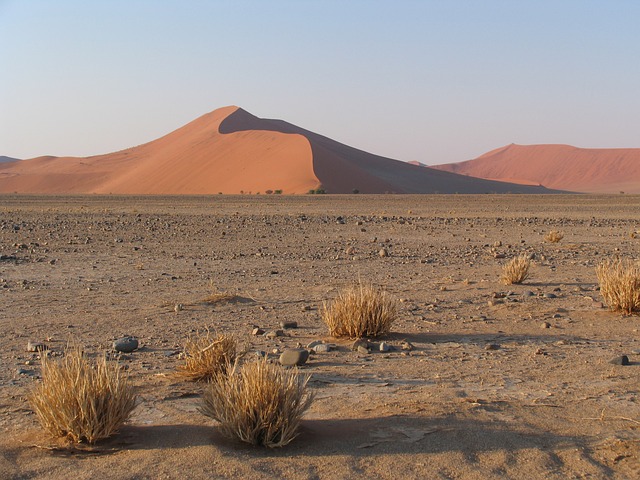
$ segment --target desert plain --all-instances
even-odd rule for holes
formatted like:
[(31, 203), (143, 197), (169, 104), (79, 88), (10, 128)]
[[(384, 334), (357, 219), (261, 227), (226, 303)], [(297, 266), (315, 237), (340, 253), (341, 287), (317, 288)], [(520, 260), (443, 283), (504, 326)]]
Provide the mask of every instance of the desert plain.
[[(0, 199), (0, 429), (0, 479), (323, 478), (553, 478), (640, 478), (639, 318), (609, 311), (600, 296), (595, 268), (602, 259), (640, 258), (640, 197), (628, 195), (373, 195), (39, 196), (3, 195)], [(204, 329), (234, 335), (247, 351), (245, 362), (264, 350), (275, 362), (281, 349), (321, 340), (338, 345), (333, 351), (311, 355), (299, 373), (312, 376), (308, 384), (316, 398), (303, 420), (299, 436), (285, 448), (269, 449), (249, 446), (220, 436), (215, 422), (198, 411), (204, 385), (181, 380), (174, 375), (186, 339)], [(43, 342), (55, 356), (72, 343), (97, 356), (106, 352), (126, 369), (139, 397), (137, 409), (118, 435), (92, 448), (70, 448), (45, 435), (25, 398), (39, 380), (40, 353), (26, 352), (27, 342)], [(342, 288), (364, 280), (388, 291), (400, 303), (399, 316), (385, 340), (397, 350), (365, 353), (351, 350), (352, 340), (330, 338), (320, 316), (323, 302), (331, 301)], [(523, 252), (534, 258), (530, 278), (519, 286), (500, 283), (502, 264)], [(138, 337), (141, 348), (127, 355), (114, 355), (112, 341), (127, 334)], [(255, 326), (273, 332), (292, 320), (299, 325), (274, 338), (252, 335)], [(565, 233), (559, 244), (543, 238), (551, 229)], [(615, 365), (610, 360), (627, 354), (630, 365)], [(226, 294), (219, 302), (203, 302), (214, 293)], [(412, 344), (413, 350), (402, 350), (403, 341)]]

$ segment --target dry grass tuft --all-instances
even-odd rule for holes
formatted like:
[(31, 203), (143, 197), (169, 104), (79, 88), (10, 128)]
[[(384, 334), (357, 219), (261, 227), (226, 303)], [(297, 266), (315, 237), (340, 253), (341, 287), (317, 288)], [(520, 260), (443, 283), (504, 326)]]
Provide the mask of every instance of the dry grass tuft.
[(108, 362), (105, 356), (93, 363), (84, 357), (80, 349), (76, 348), (68, 351), (63, 359), (54, 361), (42, 356), (42, 381), (28, 394), (28, 399), (42, 426), (54, 436), (66, 438), (76, 443), (85, 442), (91, 444), (115, 434), (121, 426), (129, 417), (136, 404), (136, 398), (126, 376), (122, 374), (120, 366), (114, 362)]
[(376, 289), (370, 285), (360, 283), (341, 292), (331, 304), (323, 303), (322, 317), (329, 329), (329, 333), (334, 337), (347, 337), (351, 338), (376, 337), (389, 333), (392, 323), (397, 319), (397, 302), (384, 291)]
[(206, 335), (199, 335), (188, 339), (184, 348), (185, 364), (178, 366), (178, 375), (191, 381), (207, 381), (212, 379), (216, 375), (227, 370), (234, 362), (238, 355), (237, 350), (237, 343), (234, 338), (221, 334), (214, 337), (207, 330)]
[(521, 255), (521, 256), (513, 258), (507, 263), (503, 267), (501, 279), (503, 283), (507, 285), (514, 284), (519, 284), (525, 281), (529, 276), (529, 270), (531, 262), (527, 255)]
[(213, 292), (206, 297), (202, 299), (202, 303), (215, 304), (219, 303), (232, 302), (241, 298), (236, 295), (220, 292)]
[(236, 438), (243, 442), (270, 447), (281, 447), (287, 445), (297, 436), (297, 432), (302, 415), (310, 406), (314, 396), (305, 390), (309, 377), (299, 380), (297, 370), (286, 370), (281, 366), (269, 363), (264, 359), (256, 362), (245, 364), (237, 374), (235, 366), (230, 372), (217, 374), (203, 395), (203, 405), (199, 411), (219, 422), (221, 433), (230, 438)]
[(609, 308), (615, 311), (621, 311), (625, 314), (629, 315), (635, 310), (640, 310), (640, 266), (632, 261), (616, 259), (617, 260), (608, 260), (601, 263), (596, 267), (596, 271), (600, 286), (601, 293), (605, 301)]
[(564, 234), (562, 232), (555, 230), (551, 230), (551, 231), (547, 233), (544, 237), (544, 238), (547, 242), (554, 243), (558, 243), (564, 238)]

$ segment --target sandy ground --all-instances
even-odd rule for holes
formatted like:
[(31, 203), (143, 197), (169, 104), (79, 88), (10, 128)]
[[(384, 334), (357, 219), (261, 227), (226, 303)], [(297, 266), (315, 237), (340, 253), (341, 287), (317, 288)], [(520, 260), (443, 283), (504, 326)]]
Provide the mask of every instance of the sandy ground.
[[(594, 267), (600, 260), (619, 256), (640, 259), (640, 239), (629, 234), (640, 229), (640, 197), (632, 196), (353, 196), (65, 197), (0, 196), (0, 364), (0, 479), (176, 478), (636, 478), (640, 477), (639, 319), (609, 312), (600, 302)], [(312, 356), (304, 370), (317, 397), (306, 417), (299, 437), (286, 448), (271, 450), (246, 446), (219, 436), (215, 423), (197, 411), (203, 386), (173, 378), (180, 349), (189, 335), (204, 327), (235, 335), (248, 349), (270, 351), (327, 337), (318, 308), (360, 277), (386, 289), (401, 302), (400, 317), (387, 340), (398, 347), (405, 338), (417, 348), (413, 352), (359, 354), (342, 340), (337, 351)], [(137, 335), (142, 348), (119, 360), (129, 371), (140, 397), (139, 406), (120, 434), (91, 452), (45, 449), (56, 444), (43, 433), (24, 398), (39, 377), (40, 357), (24, 350), (29, 340), (46, 342), (52, 351), (60, 352), (70, 340), (97, 354), (109, 349), (114, 338)], [(503, 262), (522, 251), (536, 254), (530, 279), (522, 285), (505, 286), (498, 282)], [(250, 335), (254, 324), (270, 331), (289, 319), (300, 325), (275, 340)], [(212, 289), (240, 296), (239, 302), (210, 305), (200, 302)], [(560, 244), (545, 243), (542, 236), (553, 228), (566, 233)], [(631, 366), (612, 365), (611, 358), (628, 354)], [(385, 259), (377, 254), (384, 246), (390, 253)], [(184, 303), (184, 310), (175, 313), (174, 304)]]

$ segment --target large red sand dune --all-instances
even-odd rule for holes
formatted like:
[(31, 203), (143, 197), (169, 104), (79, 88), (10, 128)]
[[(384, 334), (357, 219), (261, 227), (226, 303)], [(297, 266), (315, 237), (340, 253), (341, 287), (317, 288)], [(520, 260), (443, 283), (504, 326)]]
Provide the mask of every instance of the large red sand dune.
[(618, 193), (622, 191), (629, 193), (640, 193), (640, 148), (628, 149), (590, 149), (578, 148), (566, 145), (533, 145), (525, 146), (512, 144), (489, 152), (473, 160), (452, 164), (440, 165), (433, 167), (441, 170), (483, 178), (526, 184), (543, 185), (548, 188), (580, 192), (599, 193)]
[(255, 193), (281, 189), (284, 193), (303, 193), (321, 186), (329, 193), (350, 193), (355, 190), (364, 193), (481, 193), (492, 192), (545, 193), (549, 190), (535, 186), (511, 184), (480, 179), (413, 165), (363, 152), (283, 121), (260, 119), (237, 107), (231, 106), (216, 110), (157, 140), (118, 152), (84, 158), (70, 157), (43, 157), (0, 165), (0, 193), (103, 193), (126, 194), (203, 194), (251, 192)]

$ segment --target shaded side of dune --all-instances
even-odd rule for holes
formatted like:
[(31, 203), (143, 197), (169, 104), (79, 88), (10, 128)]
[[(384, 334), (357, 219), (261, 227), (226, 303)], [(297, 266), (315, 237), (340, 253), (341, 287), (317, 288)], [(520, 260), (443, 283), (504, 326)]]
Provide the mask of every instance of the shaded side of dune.
[(340, 143), (281, 120), (261, 119), (239, 108), (220, 122), (219, 131), (223, 134), (231, 134), (243, 131), (265, 130), (302, 135), (308, 139), (313, 153), (313, 169), (320, 183), (330, 193), (351, 193), (356, 190), (362, 193), (456, 193), (468, 194), (489, 193), (557, 193), (540, 186), (513, 184), (474, 178), (410, 164), (372, 154)]

